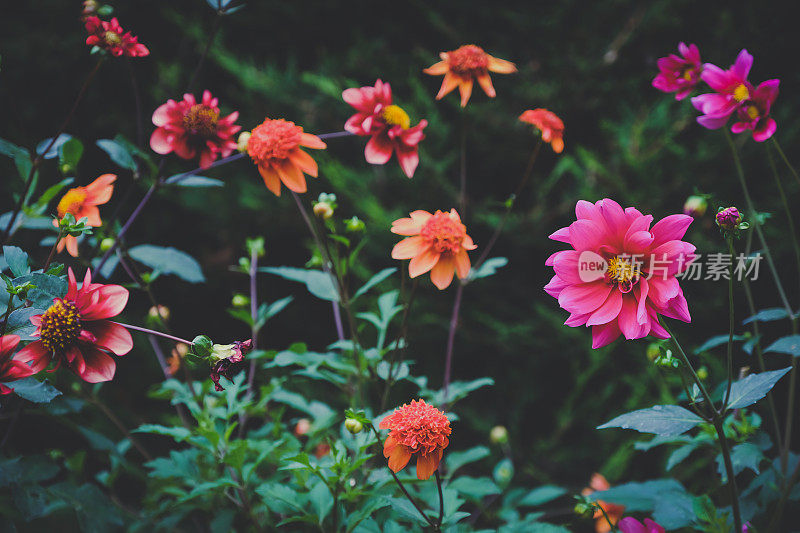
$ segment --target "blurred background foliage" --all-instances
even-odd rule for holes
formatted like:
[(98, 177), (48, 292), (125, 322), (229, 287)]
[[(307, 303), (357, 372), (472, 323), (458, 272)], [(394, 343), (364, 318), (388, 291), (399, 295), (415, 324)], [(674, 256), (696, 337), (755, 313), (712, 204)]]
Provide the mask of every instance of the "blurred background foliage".
[[(244, 129), (255, 127), (266, 117), (291, 119), (315, 134), (339, 131), (352, 110), (340, 99), (343, 88), (373, 84), (377, 77), (392, 84), (396, 101), (416, 120), (429, 120), (416, 177), (406, 180), (395, 161), (383, 167), (368, 166), (363, 157), (363, 138), (334, 138), (319, 156), (320, 179), (310, 180), (309, 201), (324, 191), (338, 194), (338, 217), (360, 216), (368, 225), (360, 278), (397, 263), (388, 256), (396, 237), (388, 231), (391, 221), (415, 209), (450, 209), (457, 197), (461, 127), (467, 126), (468, 209), (462, 216), (480, 251), (502, 214), (504, 202), (519, 180), (535, 138), (516, 118), (526, 108), (547, 107), (564, 119), (566, 150), (558, 157), (546, 146), (493, 254), (508, 257), (510, 263), (494, 276), (467, 287), (456, 344), (454, 379), (495, 378), (495, 386), (478, 391), (462, 404), (450, 446), (459, 450), (486, 441), (492, 425), (508, 426), (518, 484), (556, 483), (581, 488), (594, 470), (603, 472), (611, 482), (657, 477), (664, 464), (663, 450), (633, 455), (635, 435), (620, 431), (596, 431), (594, 427), (623, 412), (670, 399), (676, 391), (645, 358), (646, 341), (624, 342), (592, 351), (589, 331), (561, 326), (567, 315), (542, 289), (552, 273), (543, 260), (560, 246), (546, 237), (572, 220), (575, 201), (610, 197), (658, 218), (681, 211), (685, 198), (696, 191), (715, 195), (711, 205), (743, 203), (723, 133), (706, 131), (695, 123), (693, 107), (651, 88), (656, 59), (674, 51), (681, 40), (698, 44), (703, 59), (727, 68), (742, 47), (756, 56), (751, 80), (781, 78), (781, 93), (773, 109), (780, 141), (795, 164), (799, 125), (789, 119), (798, 113), (794, 4), (717, 1), (491, 2), (285, 2), (250, 0), (242, 11), (219, 19), (203, 0), (117, 0), (114, 14), (150, 48), (151, 56), (137, 62), (107, 61), (67, 132), (84, 140), (88, 150), (76, 176), (81, 185), (108, 171), (120, 174), (114, 199), (100, 212), (129, 214), (147, 186), (113, 165), (93, 141), (120, 133), (147, 149), (153, 110), (168, 98), (179, 98), (211, 34), (211, 49), (191, 92), (210, 89), (226, 114), (238, 109)], [(309, 259), (310, 238), (290, 197), (275, 198), (264, 186), (254, 166), (245, 160), (206, 173), (225, 181), (225, 188), (162, 191), (129, 234), (129, 242), (176, 246), (201, 260), (209, 283), (199, 287), (165, 276), (154, 284), (159, 302), (170, 307), (174, 332), (188, 338), (201, 331), (222, 342), (245, 337), (248, 331), (224, 312), (233, 292), (246, 292), (246, 277), (230, 271), (249, 236), (265, 236), (268, 250), (263, 264), (301, 266)], [(26, 147), (54, 134), (95, 59), (89, 56), (77, 1), (6, 2), (1, 19), (0, 136)], [(478, 89), (464, 112), (453, 95), (434, 101), (441, 79), (421, 73), (444, 51), (470, 42), (519, 65), (518, 75), (493, 75), (498, 97), (491, 101)], [(446, 337), (454, 287), (442, 293), (423, 280), (412, 311), (409, 357), (416, 360), (415, 373), (441, 383)], [(162, 377), (143, 337), (134, 352), (119, 360), (117, 379), (103, 391), (121, 418), (132, 425), (153, 420), (170, 406), (146, 398), (145, 391)], [(765, 147), (739, 137), (754, 199), (762, 212), (775, 213), (766, 228), (793, 303), (798, 301), (797, 277), (783, 219), (767, 164)], [(299, 293), (295, 301), (265, 329), (261, 343), (267, 349), (283, 349), (299, 339), (320, 350), (335, 338), (329, 303)], [(675, 326), (685, 344), (696, 348), (709, 336), (727, 331), (724, 283), (689, 280), (683, 284), (693, 318), (692, 327)], [(58, 438), (63, 449), (82, 447), (70, 434), (45, 436), (30, 419), (21, 421), (12, 445), (38, 451), (50, 449)], [(704, 253), (723, 251), (724, 244), (708, 215), (694, 223), (687, 236)], [(271, 276), (261, 277), (258, 291), (271, 301), (298, 292), (298, 286)], [(764, 269), (754, 287), (758, 309), (778, 305), (773, 283)], [(23, 189), (10, 160), (1, 159), (0, 176), (15, 191)], [(715, 380), (723, 379), (720, 349), (701, 358)], [(143, 319), (150, 304), (142, 294), (134, 295), (126, 315)], [(17, 238), (33, 254), (41, 234), (21, 231)], [(192, 164), (169, 156), (165, 169), (170, 174), (194, 168)], [(54, 162), (45, 162), (41, 185), (60, 179)], [(131, 68), (141, 93), (141, 115), (136, 117)], [(389, 404), (401, 404), (413, 391), (397, 387)], [(742, 294), (737, 295), (737, 318), (747, 316)], [(795, 200), (800, 190), (787, 180), (788, 194)], [(751, 365), (747, 355), (737, 350), (737, 363)], [(11, 198), (0, 198), (3, 212), (11, 209)], [(42, 260), (49, 249), (37, 248)]]

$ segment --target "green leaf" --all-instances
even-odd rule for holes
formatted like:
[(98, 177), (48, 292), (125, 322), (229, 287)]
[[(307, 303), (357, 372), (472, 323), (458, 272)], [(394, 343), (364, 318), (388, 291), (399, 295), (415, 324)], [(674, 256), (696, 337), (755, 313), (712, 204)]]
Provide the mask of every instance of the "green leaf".
[(487, 496), (501, 493), (500, 489), (489, 477), (483, 477), (477, 478), (466, 476), (462, 476), (448, 483), (449, 488), (457, 491), (468, 499), (473, 500), (479, 500)]
[(375, 286), (396, 272), (397, 268), (391, 267), (393, 268), (387, 268), (382, 270), (371, 278), (360, 288), (355, 292), (351, 299), (351, 302), (368, 291)]
[(84, 150), (83, 143), (76, 138), (71, 138), (61, 145), (58, 148), (59, 161), (61, 165), (67, 165), (74, 170), (77, 166), (83, 154)]
[(72, 139), (71, 135), (62, 133), (58, 137), (48, 151), (44, 153), (45, 149), (49, 146), (53, 138), (48, 138), (41, 141), (37, 146), (36, 153), (40, 155), (45, 159), (52, 159), (58, 156), (60, 148), (67, 142)]
[(530, 506), (535, 507), (549, 502), (562, 496), (567, 493), (567, 489), (552, 485), (544, 485), (531, 491), (520, 500), (517, 504), (519, 506)]
[[(729, 334), (723, 334), (712, 337), (708, 340), (702, 345), (694, 351), (695, 354), (699, 354), (706, 351), (719, 346), (728, 344), (729, 338)], [(733, 335), (733, 342), (745, 340), (743, 339), (745, 338), (741, 335)]]
[(184, 187), (194, 187), (198, 188), (215, 187), (223, 187), (224, 183), (222, 180), (200, 176), (194, 175), (184, 177), (181, 179), (182, 174), (176, 174), (164, 181), (168, 185), (174, 185)]
[(96, 145), (108, 154), (112, 161), (120, 167), (133, 171), (137, 171), (137, 166), (132, 154), (126, 146), (116, 140), (106, 139), (101, 139), (96, 141)]
[[(759, 447), (752, 443), (742, 443), (731, 448), (731, 460), (735, 477), (746, 469), (752, 470), (756, 474), (760, 474), (759, 465), (765, 458), (763, 453)], [(718, 472), (720, 475), (723, 483), (727, 483), (727, 479), (726, 470), (722, 454), (719, 454), (716, 459), (718, 467)]]
[(55, 298), (61, 298), (67, 293), (67, 281), (60, 277), (36, 272), (31, 274), (31, 283), (36, 286), (29, 291), (27, 296), (35, 308), (46, 308), (50, 306)]
[(14, 389), (14, 393), (27, 400), (36, 403), (48, 403), (56, 397), (62, 394), (62, 393), (49, 384), (47, 380), (41, 382), (32, 376), (6, 384), (10, 388)]
[(747, 324), (756, 321), (763, 322), (779, 320), (790, 317), (784, 308), (767, 308), (759, 311), (755, 314), (743, 320), (742, 324)]
[(626, 483), (601, 492), (595, 492), (590, 495), (591, 499), (604, 501), (625, 506), (628, 512), (638, 511), (645, 513), (652, 513), (653, 520), (668, 529), (677, 529), (689, 525), (694, 520), (693, 498), (678, 481), (670, 479), (662, 479), (650, 481)]
[(751, 405), (764, 397), (771, 390), (778, 380), (791, 370), (791, 366), (783, 369), (753, 374), (733, 383), (731, 387), (729, 402), (727, 406), (728, 409), (737, 409)]
[(333, 507), (334, 501), (329, 489), (323, 482), (319, 482), (309, 493), (309, 501), (318, 519), (318, 524), (322, 526), (325, 518), (330, 512)]
[(177, 442), (181, 442), (187, 440), (192, 434), (190, 430), (184, 427), (179, 426), (171, 427), (153, 424), (144, 424), (133, 430), (133, 432), (157, 434), (170, 437)]
[(284, 266), (279, 267), (261, 267), (257, 271), (273, 274), (288, 280), (304, 283), (311, 294), (321, 299), (331, 301), (339, 301), (338, 291), (334, 280), (332, 276), (324, 272), (317, 270), (310, 270), (299, 268)]
[(32, 167), (32, 161), (29, 152), (25, 149), (7, 141), (0, 139), (0, 153), (12, 158), (14, 160), (18, 173), (23, 180), (27, 180)]
[(635, 411), (621, 415), (606, 423), (596, 428), (599, 429), (615, 428), (632, 429), (642, 432), (666, 436), (678, 435), (687, 431), (703, 421), (700, 417), (688, 410), (679, 406), (669, 405), (657, 405), (650, 408)]
[(198, 262), (188, 254), (172, 247), (164, 247), (144, 244), (129, 249), (128, 254), (137, 261), (163, 274), (173, 274), (190, 283), (197, 283), (204, 282), (205, 278)]
[(791, 335), (780, 338), (764, 350), (765, 353), (781, 353), (791, 355), (795, 357), (800, 356), (800, 335)]
[(4, 258), (12, 274), (16, 277), (24, 276), (30, 273), (30, 269), (28, 265), (28, 254), (18, 247), (12, 246), (3, 246), (3, 252)]
[(21, 308), (14, 311), (9, 315), (6, 328), (6, 334), (14, 334), (19, 336), (23, 340), (34, 340), (33, 334), (37, 328), (30, 321), (31, 316), (43, 313), (43, 310), (32, 307)]
[(675, 466), (679, 464), (689, 456), (699, 446), (699, 442), (690, 442), (675, 449), (669, 456), (666, 466), (666, 470), (669, 471)]
[(392, 504), (388, 498), (382, 497), (369, 499), (366, 505), (360, 507), (349, 515), (347, 518), (347, 527), (346, 531), (349, 533), (353, 531), (356, 526), (369, 517), (376, 511)]
[(480, 460), (490, 455), (490, 450), (484, 446), (477, 446), (464, 451), (449, 453), (447, 459), (447, 465), (451, 475), (454, 473), (460, 468), (466, 465)]
[(472, 269), (468, 278), (471, 280), (487, 277), (493, 275), (501, 268), (507, 265), (508, 259), (504, 257), (495, 257), (491, 258), (487, 258), (477, 269)]
[(432, 400), (435, 405), (439, 405), (447, 403), (451, 405), (457, 401), (466, 397), (469, 393), (486, 386), (494, 385), (494, 381), (492, 378), (484, 377), (472, 381), (466, 382), (457, 381), (450, 384), (446, 401), (443, 389), (435, 393)]

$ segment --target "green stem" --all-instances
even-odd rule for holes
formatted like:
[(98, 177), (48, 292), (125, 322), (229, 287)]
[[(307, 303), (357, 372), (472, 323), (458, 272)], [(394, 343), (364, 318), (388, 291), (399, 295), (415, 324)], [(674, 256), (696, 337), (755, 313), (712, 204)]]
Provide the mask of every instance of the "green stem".
[(441, 478), (437, 469), (434, 473), (436, 478), (439, 500), (439, 514), (437, 522), (437, 529), (441, 527), (444, 517), (444, 511), (443, 494)]
[(737, 489), (734, 472), (732, 464), (730, 451), (727, 439), (724, 432), (722, 416), (715, 416), (714, 424), (718, 437), (722, 453), (728, 481), (729, 492), (734, 516), (734, 520), (735, 532), (742, 532), (742, 523)]
[(724, 414), (728, 404), (733, 380), (733, 340), (735, 324), (734, 317), (733, 282), (734, 274), (734, 264), (735, 252), (733, 244), (733, 238), (729, 235), (726, 239), (731, 260), (729, 271), (728, 288), (729, 320), (729, 337), (727, 345), (727, 375), (728, 379), (726, 392), (723, 403), (720, 408), (720, 412)]
[(596, 507), (601, 511), (604, 518), (609, 525), (610, 527), (610, 531), (617, 531), (617, 527), (616, 526), (611, 520), (603, 506), (597, 503), (595, 503)]
[(713, 400), (691, 364), (685, 352), (677, 339), (665, 321), (661, 324), (670, 335), (672, 341), (675, 348), (685, 365), (689, 369), (694, 381), (697, 385), (712, 412), (716, 413), (716, 409)]
[(789, 169), (796, 181), (800, 184), (800, 176), (797, 171), (789, 161), (787, 157), (781, 147), (776, 137), (773, 134), (772, 141), (774, 146), (784, 162)]

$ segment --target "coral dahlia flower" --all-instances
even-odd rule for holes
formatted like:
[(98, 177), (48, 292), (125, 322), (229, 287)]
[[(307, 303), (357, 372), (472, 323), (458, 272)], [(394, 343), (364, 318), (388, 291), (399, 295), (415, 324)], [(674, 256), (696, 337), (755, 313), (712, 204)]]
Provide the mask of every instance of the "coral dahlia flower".
[(682, 273), (694, 258), (695, 246), (682, 239), (693, 219), (689, 215), (678, 214), (667, 216), (652, 226), (653, 218), (632, 207), (625, 209), (611, 199), (604, 199), (593, 204), (582, 200), (576, 204), (576, 221), (550, 235), (551, 239), (571, 245), (571, 249), (553, 253), (545, 263), (554, 268), (555, 276), (544, 288), (547, 293), (558, 299), (560, 306), (570, 313), (566, 326), (592, 326), (593, 348), (605, 346), (622, 335), (627, 339), (643, 338), (649, 334), (659, 338), (669, 338), (669, 333), (659, 324), (659, 314), (690, 323), (688, 305), (675, 275)]
[(469, 44), (452, 51), (440, 53), (441, 61), (424, 70), (425, 73), (432, 75), (444, 75), (442, 85), (435, 99), (440, 100), (458, 86), (461, 98), (461, 106), (465, 107), (470, 98), (475, 79), (490, 98), (497, 96), (488, 72), (507, 74), (516, 72), (517, 68), (514, 63), (491, 56), (478, 46)]
[(38, 372), (54, 361), (57, 367), (64, 363), (83, 380), (92, 383), (110, 381), (114, 376), (116, 365), (110, 354), (118, 356), (127, 354), (133, 347), (132, 337), (126, 328), (108, 320), (122, 312), (128, 301), (128, 290), (121, 286), (92, 283), (91, 272), (87, 270), (83, 283), (78, 287), (73, 271), (68, 269), (68, 290), (64, 298), (55, 298), (52, 305), (42, 314), (33, 316), (30, 320), (37, 328), (34, 334), (39, 338), (18, 352), (18, 360), (31, 364), (32, 371)]
[(422, 131), (427, 125), (427, 121), (423, 119), (416, 125), (412, 127), (409, 115), (400, 107), (392, 103), (391, 85), (378, 79), (373, 87), (350, 88), (343, 91), (342, 98), (358, 112), (346, 121), (345, 130), (357, 135), (371, 137), (365, 148), (365, 156), (368, 163), (379, 165), (387, 163), (394, 151), (405, 174), (411, 179), (419, 162), (418, 144), (425, 137)]
[[(76, 221), (87, 217), (86, 225), (94, 227), (102, 226), (102, 221), (100, 217), (98, 206), (107, 203), (113, 195), (114, 183), (117, 178), (116, 174), (103, 174), (86, 186), (71, 188), (66, 192), (57, 205), (57, 215), (60, 220), (68, 213), (73, 215)], [(57, 245), (57, 251), (62, 252), (65, 248), (72, 257), (78, 257), (78, 242), (76, 237), (68, 235), (61, 239)], [(53, 225), (58, 228), (58, 221), (54, 220)]]
[(412, 400), (410, 404), (405, 404), (383, 419), (379, 425), (379, 429), (390, 429), (389, 434), (384, 444), (384, 455), (388, 460), (388, 466), (395, 473), (403, 469), (408, 463), (413, 455), (417, 455), (417, 466), (416, 471), (418, 479), (426, 480), (436, 471), (443, 456), (443, 451), (448, 445), (451, 432), (450, 423), (445, 413), (422, 400), (416, 401)]
[(748, 130), (752, 130), (753, 139), (758, 142), (763, 142), (770, 138), (775, 132), (777, 127), (775, 120), (770, 117), (771, 106), (778, 94), (779, 79), (772, 79), (762, 83), (754, 90), (749, 99), (744, 101), (738, 109), (739, 120), (732, 125), (731, 132), (740, 133)]
[(198, 104), (193, 94), (184, 94), (183, 100), (177, 102), (171, 98), (155, 110), (152, 117), (152, 122), (157, 128), (153, 133), (150, 140), (150, 146), (156, 153), (165, 154), (173, 152), (181, 158), (189, 160), (199, 156), (201, 168), (208, 168), (219, 156), (226, 157), (238, 148), (234, 135), (242, 128), (234, 123), (239, 115), (238, 110), (221, 119), (217, 99), (207, 90), (202, 94), (202, 100)]
[[(596, 503), (604, 510), (612, 524), (616, 525), (622, 517), (625, 507), (621, 505), (606, 502), (598, 499)], [(590, 486), (583, 489), (582, 495), (586, 496), (593, 493), (608, 490), (611, 486), (604, 476), (598, 473), (594, 473), (590, 481)], [(596, 509), (594, 516), (596, 533), (610, 533), (611, 527), (600, 509)]]
[(302, 193), (308, 191), (304, 173), (317, 178), (318, 166), (314, 159), (300, 147), (316, 149), (325, 149), (326, 145), (319, 137), (305, 132), (293, 122), (282, 119), (267, 119), (253, 130), (247, 144), (247, 152), (256, 164), (267, 188), (277, 196), (281, 195), (281, 182), (293, 192)]
[(6, 384), (30, 376), (35, 373), (26, 363), (13, 359), (13, 353), (20, 341), (20, 337), (15, 335), (0, 336), (0, 395), (12, 393), (14, 389)]
[(473, 250), (477, 247), (466, 233), (466, 228), (455, 209), (448, 212), (436, 211), (435, 215), (421, 209), (410, 213), (410, 218), (402, 218), (393, 222), (391, 232), (408, 237), (395, 245), (391, 254), (392, 258), (401, 260), (409, 259), (409, 275), (413, 278), (430, 271), (432, 283), (441, 290), (449, 287), (455, 273), (461, 280), (468, 276), (471, 266), (468, 251)]
[(682, 100), (691, 93), (694, 88), (699, 84), (703, 70), (703, 66), (697, 46), (693, 44), (687, 45), (681, 41), (678, 46), (680, 56), (674, 54), (658, 59), (657, 63), (660, 73), (652, 80), (652, 86), (666, 93), (676, 93), (675, 100)]
[(96, 16), (90, 16), (86, 18), (85, 27), (89, 35), (86, 40), (86, 44), (90, 46), (96, 46), (107, 51), (114, 56), (119, 57), (124, 55), (130, 57), (143, 57), (149, 55), (149, 51), (146, 46), (138, 42), (138, 38), (129, 32), (124, 32), (117, 19), (113, 18), (109, 21), (102, 21)]
[(540, 108), (530, 110), (526, 110), (520, 115), (519, 120), (532, 125), (541, 132), (542, 140), (550, 144), (555, 153), (561, 153), (564, 148), (563, 134), (564, 128), (563, 121), (554, 113), (546, 109)]
[(727, 71), (711, 64), (705, 64), (701, 77), (715, 92), (700, 95), (692, 98), (692, 105), (704, 115), (697, 117), (697, 122), (708, 129), (717, 129), (723, 127), (727, 122), (729, 118), (741, 105), (745, 100), (750, 100), (753, 87), (747, 79), (753, 62), (753, 56), (743, 49), (739, 54), (735, 62)]
[(618, 527), (621, 533), (665, 533), (665, 528), (648, 518), (645, 519), (643, 524), (634, 518), (630, 517), (625, 517), (618, 523)]

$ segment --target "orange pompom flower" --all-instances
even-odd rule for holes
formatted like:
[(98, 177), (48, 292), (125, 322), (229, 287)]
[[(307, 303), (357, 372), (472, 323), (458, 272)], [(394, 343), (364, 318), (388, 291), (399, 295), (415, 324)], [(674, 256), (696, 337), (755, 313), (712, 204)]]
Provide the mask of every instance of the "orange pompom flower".
[(467, 252), (477, 247), (466, 233), (466, 228), (454, 208), (448, 213), (437, 210), (435, 215), (421, 209), (410, 213), (410, 218), (402, 218), (393, 222), (391, 232), (408, 237), (395, 245), (392, 251), (392, 258), (401, 260), (409, 259), (409, 275), (413, 278), (430, 271), (432, 283), (441, 290), (449, 286), (455, 273), (461, 279), (467, 278), (471, 267), (470, 260)]
[[(87, 186), (71, 188), (66, 192), (57, 205), (57, 215), (60, 220), (68, 213), (73, 215), (76, 221), (86, 217), (88, 226), (97, 227), (102, 226), (98, 205), (105, 204), (110, 200), (114, 188), (113, 184), (118, 177), (114, 174), (103, 174)], [(67, 235), (57, 244), (57, 251), (62, 252), (65, 247), (70, 255), (74, 257), (78, 257), (78, 243), (76, 237)], [(53, 225), (58, 228), (58, 222), (54, 219)]]
[[(612, 524), (616, 525), (623, 516), (625, 507), (621, 505), (609, 503), (598, 499), (596, 503), (604, 510)], [(583, 489), (581, 494), (585, 496), (597, 492), (608, 490), (611, 486), (604, 476), (598, 473), (594, 473), (591, 478), (589, 487)], [(610, 533), (611, 527), (600, 509), (596, 509), (594, 516), (596, 533)]]
[(563, 122), (555, 113), (543, 108), (538, 108), (531, 110), (526, 110), (520, 115), (519, 120), (530, 124), (540, 131), (542, 136), (542, 140), (550, 144), (555, 153), (561, 153), (564, 148), (563, 134), (564, 128)]
[(384, 455), (388, 460), (388, 466), (395, 473), (403, 469), (408, 463), (413, 455), (417, 453), (417, 478), (425, 481), (436, 471), (443, 456), (443, 451), (448, 445), (451, 432), (450, 423), (445, 413), (422, 400), (416, 401), (412, 400), (410, 404), (405, 404), (383, 419), (380, 423), (380, 429), (389, 429), (390, 432), (384, 444)]
[(424, 70), (425, 73), (432, 75), (444, 75), (442, 85), (436, 99), (440, 99), (458, 87), (461, 97), (461, 106), (465, 107), (470, 98), (475, 78), (489, 98), (497, 96), (488, 72), (508, 74), (516, 72), (517, 68), (514, 63), (493, 57), (485, 52), (481, 47), (471, 44), (462, 46), (455, 50), (440, 53), (441, 61)]
[(317, 178), (318, 166), (311, 156), (300, 148), (325, 149), (326, 145), (318, 136), (303, 132), (303, 128), (283, 119), (267, 119), (253, 130), (247, 144), (247, 152), (256, 164), (267, 188), (277, 196), (281, 195), (281, 182), (293, 192), (302, 193), (308, 191), (304, 173)]

